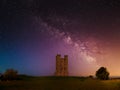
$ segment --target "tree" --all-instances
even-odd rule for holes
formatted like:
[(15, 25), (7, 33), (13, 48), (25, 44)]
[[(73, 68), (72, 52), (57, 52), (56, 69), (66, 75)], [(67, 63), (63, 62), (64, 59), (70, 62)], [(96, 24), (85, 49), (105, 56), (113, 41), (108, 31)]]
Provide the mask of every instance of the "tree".
[(109, 73), (105, 67), (101, 67), (97, 70), (99, 71), (96, 71), (96, 77), (101, 80), (108, 80), (109, 78)]
[(3, 78), (6, 80), (16, 80), (18, 76), (18, 72), (16, 70), (12, 69), (8, 69), (8, 71), (7, 69), (3, 75)]

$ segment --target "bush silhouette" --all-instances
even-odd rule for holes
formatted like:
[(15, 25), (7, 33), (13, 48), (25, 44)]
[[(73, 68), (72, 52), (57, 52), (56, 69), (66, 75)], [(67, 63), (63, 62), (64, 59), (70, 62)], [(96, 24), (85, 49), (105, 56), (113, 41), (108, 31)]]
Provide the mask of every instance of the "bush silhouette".
[(16, 70), (12, 69), (8, 69), (8, 71), (7, 69), (3, 75), (4, 80), (16, 80), (18, 76), (18, 72)]
[(92, 79), (95, 78), (91, 75), (87, 76)]
[(96, 77), (101, 80), (108, 80), (109, 78), (109, 73), (105, 67), (101, 67), (97, 70), (99, 71), (96, 71)]

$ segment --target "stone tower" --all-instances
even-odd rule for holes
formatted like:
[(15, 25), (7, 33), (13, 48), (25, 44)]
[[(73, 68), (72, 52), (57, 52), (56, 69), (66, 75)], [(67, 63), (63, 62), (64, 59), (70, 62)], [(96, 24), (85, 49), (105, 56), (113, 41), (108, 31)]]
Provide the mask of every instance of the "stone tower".
[(57, 54), (59, 55), (56, 55), (56, 70), (55, 75), (58, 76), (68, 76), (68, 55), (64, 55), (64, 58), (61, 58), (61, 55)]

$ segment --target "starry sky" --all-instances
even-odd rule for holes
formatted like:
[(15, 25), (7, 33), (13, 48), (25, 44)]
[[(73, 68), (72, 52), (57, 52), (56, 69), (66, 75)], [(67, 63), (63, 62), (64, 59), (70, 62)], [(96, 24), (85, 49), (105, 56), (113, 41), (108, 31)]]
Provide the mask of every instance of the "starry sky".
[(18, 70), (20, 74), (25, 74), (29, 75), (42, 76), (54, 75), (55, 69), (55, 56), (60, 53), (62, 56), (67, 55), (69, 56), (69, 76), (83, 76), (94, 75), (98, 68), (102, 66), (106, 67), (110, 73), (111, 76), (120, 76), (120, 36), (120, 1), (118, 0), (1, 0), (0, 3), (0, 72), (3, 73), (6, 69), (11, 68)]

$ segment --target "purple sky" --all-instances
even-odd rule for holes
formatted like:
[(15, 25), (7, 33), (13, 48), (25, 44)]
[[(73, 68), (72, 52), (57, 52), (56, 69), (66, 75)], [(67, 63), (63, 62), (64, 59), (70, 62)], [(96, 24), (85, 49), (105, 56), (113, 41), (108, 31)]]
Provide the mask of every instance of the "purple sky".
[(79, 76), (88, 75), (94, 75), (96, 70), (102, 66), (106, 67), (110, 73), (111, 76), (119, 76), (120, 74), (119, 67), (120, 69), (120, 55), (119, 57), (120, 49), (119, 47), (120, 43), (120, 15), (119, 11), (120, 7), (120, 2), (116, 0), (117, 1), (111, 0), (85, 0), (87, 1), (79, 0), (71, 0), (67, 1), (57, 0), (59, 1), (52, 0), (51, 2), (46, 0), (23, 0), (25, 1), (17, 0), (19, 1), (13, 0), (2, 0), (1, 3), (0, 28), (0, 72), (4, 72), (6, 69), (13, 68), (19, 71), (19, 73), (24, 74), (41, 76), (46, 75), (54, 75), (55, 69), (55, 56), (60, 53), (62, 56), (67, 55), (69, 56), (69, 75)]

